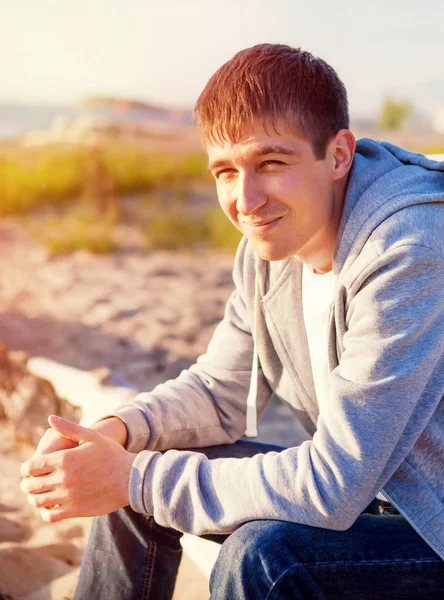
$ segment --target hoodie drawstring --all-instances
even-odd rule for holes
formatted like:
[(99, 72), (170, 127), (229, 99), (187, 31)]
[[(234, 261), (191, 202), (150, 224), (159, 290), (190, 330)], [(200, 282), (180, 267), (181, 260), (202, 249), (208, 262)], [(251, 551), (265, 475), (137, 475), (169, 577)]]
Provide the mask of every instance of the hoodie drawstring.
[(253, 355), (249, 393), (247, 399), (246, 426), (245, 436), (250, 437), (258, 437), (257, 420), (257, 403), (259, 362), (257, 349), (258, 337), (258, 329), (260, 320), (261, 304), (261, 297), (258, 278), (256, 275), (254, 303), (253, 328), (252, 335), (254, 344), (253, 351)]

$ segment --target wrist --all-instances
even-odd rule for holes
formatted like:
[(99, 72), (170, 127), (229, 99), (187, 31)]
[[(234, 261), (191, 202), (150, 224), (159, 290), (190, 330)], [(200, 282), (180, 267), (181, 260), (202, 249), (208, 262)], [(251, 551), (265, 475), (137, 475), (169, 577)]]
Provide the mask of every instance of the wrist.
[(112, 416), (113, 417), (108, 417), (97, 422), (89, 427), (107, 437), (112, 439), (117, 442), (125, 448), (127, 443), (128, 437), (128, 431), (126, 426), (123, 420), (118, 417)]

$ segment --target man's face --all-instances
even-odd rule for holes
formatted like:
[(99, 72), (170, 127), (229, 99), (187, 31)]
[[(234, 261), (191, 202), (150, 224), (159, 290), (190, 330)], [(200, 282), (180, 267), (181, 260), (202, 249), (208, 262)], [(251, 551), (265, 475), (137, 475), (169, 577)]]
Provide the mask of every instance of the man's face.
[(328, 150), (325, 160), (316, 160), (310, 142), (304, 138), (279, 128), (277, 134), (270, 126), (268, 134), (259, 123), (253, 128), (247, 131), (237, 143), (225, 142), (207, 145), (209, 168), (215, 179), (220, 205), (231, 222), (250, 240), (258, 254), (265, 260), (279, 260), (292, 256), (310, 264), (310, 257), (323, 251), (322, 246), (335, 244), (331, 238), (336, 235), (339, 209), (334, 189), (334, 160)]

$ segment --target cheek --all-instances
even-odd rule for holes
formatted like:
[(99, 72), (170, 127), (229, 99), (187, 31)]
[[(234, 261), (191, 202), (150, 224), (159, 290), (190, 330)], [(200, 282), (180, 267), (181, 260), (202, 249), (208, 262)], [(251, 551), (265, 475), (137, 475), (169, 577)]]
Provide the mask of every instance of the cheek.
[(236, 216), (237, 213), (236, 208), (236, 202), (232, 200), (232, 195), (228, 193), (226, 189), (222, 189), (219, 187), (217, 187), (217, 193), (219, 204), (221, 208), (224, 213), (232, 223), (237, 223)]

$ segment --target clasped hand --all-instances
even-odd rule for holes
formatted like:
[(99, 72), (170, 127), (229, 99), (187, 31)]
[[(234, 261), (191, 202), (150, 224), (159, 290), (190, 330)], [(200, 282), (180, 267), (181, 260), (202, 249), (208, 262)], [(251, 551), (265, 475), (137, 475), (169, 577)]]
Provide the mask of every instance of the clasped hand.
[(21, 490), (28, 495), (28, 502), (41, 510), (42, 519), (48, 522), (55, 522), (63, 519), (82, 516), (96, 516), (110, 513), (129, 504), (128, 484), (132, 465), (136, 455), (127, 451), (117, 442), (94, 430), (82, 427), (72, 421), (51, 415), (49, 422), (51, 428), (44, 435), (32, 457), (21, 466), (22, 479), (20, 486)]

